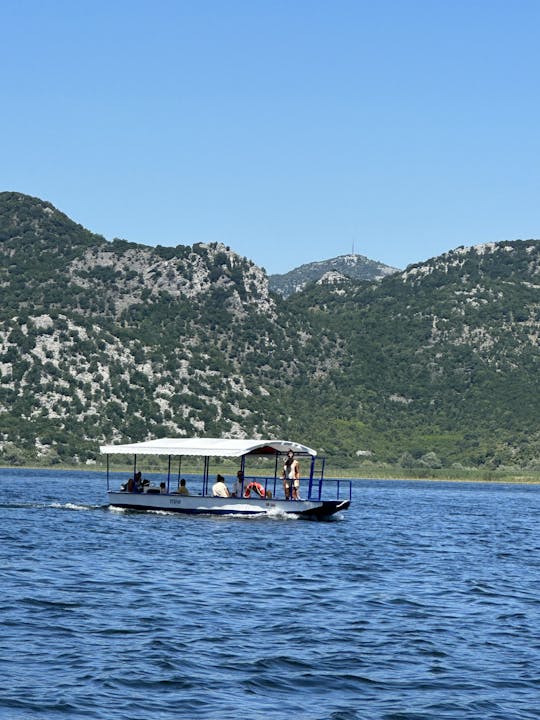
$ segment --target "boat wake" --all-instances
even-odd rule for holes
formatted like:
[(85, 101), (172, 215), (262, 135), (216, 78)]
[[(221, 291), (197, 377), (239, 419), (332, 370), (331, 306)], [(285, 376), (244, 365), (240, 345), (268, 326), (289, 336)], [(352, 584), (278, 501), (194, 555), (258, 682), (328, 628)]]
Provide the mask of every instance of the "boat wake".
[(274, 508), (269, 510), (265, 517), (267, 518), (283, 520), (297, 520), (301, 519), (301, 515), (294, 513), (287, 513), (277, 508)]
[(100, 505), (85, 505), (68, 502), (64, 503), (57, 502), (47, 503), (29, 502), (24, 503), (22, 502), (16, 503), (0, 503), (0, 509), (55, 509), (75, 511), (89, 511), (99, 509), (104, 509), (108, 506)]
[(301, 519), (300, 515), (288, 513), (276, 509), (272, 509), (265, 512), (255, 514), (239, 513), (230, 513), (225, 515), (219, 516), (223, 519), (232, 518), (248, 521), (277, 520), (275, 519), (284, 520), (296, 520)]
[(66, 503), (62, 503), (54, 502), (47, 506), (42, 507), (48, 507), (56, 509), (78, 511), (87, 511), (92, 510), (99, 509), (104, 506), (94, 505), (82, 505), (68, 502)]

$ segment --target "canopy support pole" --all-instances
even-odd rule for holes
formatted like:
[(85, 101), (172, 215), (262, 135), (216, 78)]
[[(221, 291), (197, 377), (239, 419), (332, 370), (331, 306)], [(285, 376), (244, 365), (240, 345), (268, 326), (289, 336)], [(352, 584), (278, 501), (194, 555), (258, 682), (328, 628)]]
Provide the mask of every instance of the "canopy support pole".
[[(311, 499), (312, 495), (312, 491), (314, 472), (315, 461), (315, 457), (311, 456), (310, 472), (308, 490), (308, 499)], [(320, 488), (319, 490), (319, 496), (320, 494)]]
[(208, 489), (209, 467), (209, 457), (205, 455), (204, 459), (203, 478), (203, 495), (207, 495), (208, 493)]

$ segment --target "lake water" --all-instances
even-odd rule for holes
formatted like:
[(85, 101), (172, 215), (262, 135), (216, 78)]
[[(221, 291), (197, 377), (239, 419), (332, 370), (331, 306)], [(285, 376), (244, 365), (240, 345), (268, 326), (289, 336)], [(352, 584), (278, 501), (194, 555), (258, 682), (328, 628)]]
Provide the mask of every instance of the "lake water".
[(237, 719), (314, 720), (540, 719), (540, 486), (413, 482), (355, 481), (351, 509), (333, 521), (321, 523), (290, 519), (242, 519), (130, 513), (106, 509), (105, 478), (100, 474), (0, 469), (0, 718), (12, 720), (101, 720)]

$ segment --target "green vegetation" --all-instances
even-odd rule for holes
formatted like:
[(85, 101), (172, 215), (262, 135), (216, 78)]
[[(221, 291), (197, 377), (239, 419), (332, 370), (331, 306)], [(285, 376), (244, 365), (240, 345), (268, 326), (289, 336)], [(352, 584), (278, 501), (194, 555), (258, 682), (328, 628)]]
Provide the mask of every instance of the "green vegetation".
[(540, 472), (540, 241), (501, 242), (491, 247), (455, 251), (374, 282), (349, 279), (334, 285), (312, 284), (286, 299), (270, 294), (264, 272), (220, 244), (152, 248), (118, 239), (110, 243), (80, 227), (45, 201), (15, 193), (0, 193), (0, 461), (4, 464), (75, 464), (98, 459), (98, 444), (170, 435), (247, 435), (292, 437), (311, 445), (329, 457), (331, 472), (396, 477), (523, 477)]

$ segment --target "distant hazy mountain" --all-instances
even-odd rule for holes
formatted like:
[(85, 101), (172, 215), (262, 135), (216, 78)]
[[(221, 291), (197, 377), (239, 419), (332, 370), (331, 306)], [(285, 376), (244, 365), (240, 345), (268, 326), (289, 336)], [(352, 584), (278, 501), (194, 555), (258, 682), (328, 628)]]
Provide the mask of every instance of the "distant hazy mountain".
[(324, 278), (328, 282), (336, 282), (341, 277), (355, 280), (368, 281), (379, 280), (388, 275), (398, 272), (397, 268), (391, 267), (358, 254), (348, 254), (327, 260), (305, 264), (284, 274), (269, 275), (269, 285), (271, 290), (287, 297), (301, 290), (310, 282), (316, 282)]

